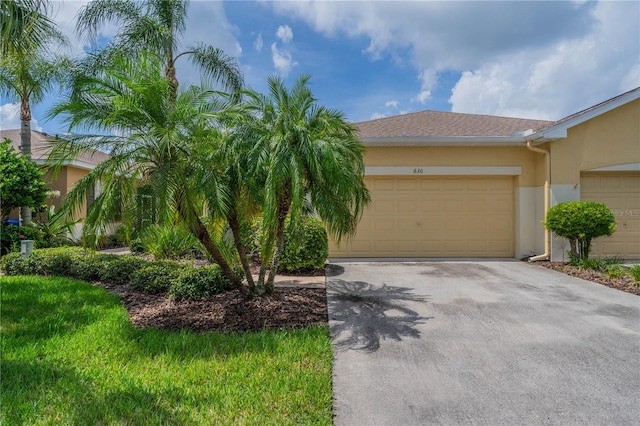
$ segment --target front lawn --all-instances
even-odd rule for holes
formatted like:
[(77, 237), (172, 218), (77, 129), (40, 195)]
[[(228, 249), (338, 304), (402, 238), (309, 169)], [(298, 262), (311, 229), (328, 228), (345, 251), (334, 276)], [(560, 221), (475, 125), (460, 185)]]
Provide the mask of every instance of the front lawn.
[(332, 424), (331, 355), (328, 327), (316, 327), (303, 330), (236, 334), (173, 332), (150, 329), (140, 330), (130, 324), (127, 313), (116, 296), (84, 282), (65, 278), (25, 276), (10, 277), (2, 276), (0, 280), (1, 304), (1, 401), (0, 424), (125, 424), (129, 425), (176, 424)]

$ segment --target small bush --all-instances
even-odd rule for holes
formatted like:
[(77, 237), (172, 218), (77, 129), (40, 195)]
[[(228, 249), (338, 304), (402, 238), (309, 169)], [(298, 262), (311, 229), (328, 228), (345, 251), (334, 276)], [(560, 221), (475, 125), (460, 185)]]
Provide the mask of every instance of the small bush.
[(143, 253), (144, 251), (144, 246), (141, 239), (137, 238), (132, 240), (129, 247), (132, 253)]
[(96, 281), (100, 280), (101, 270), (103, 263), (107, 261), (114, 255), (89, 253), (76, 257), (72, 263), (69, 276), (84, 281)]
[(145, 266), (149, 266), (150, 262), (135, 256), (127, 255), (113, 255), (100, 265), (99, 277), (100, 281), (101, 281), (120, 285), (130, 283), (133, 273)]
[(146, 228), (142, 235), (142, 243), (146, 253), (152, 254), (157, 259), (178, 259), (188, 257), (196, 257), (200, 258), (204, 256), (204, 250), (199, 242), (189, 231), (177, 226), (166, 226), (154, 225)]
[(232, 284), (223, 276), (221, 269), (218, 265), (210, 265), (212, 266), (194, 267), (186, 267), (182, 269), (177, 279), (171, 283), (169, 292), (170, 296), (177, 299), (199, 298), (219, 293), (233, 288)]
[(168, 262), (155, 262), (134, 272), (131, 278), (131, 283), (134, 288), (149, 294), (157, 294), (169, 291), (172, 285), (179, 277), (184, 266), (174, 262)]
[(605, 260), (601, 258), (595, 257), (597, 258), (590, 258), (584, 259), (576, 258), (572, 258), (570, 264), (585, 270), (604, 271), (607, 264)]
[(44, 241), (41, 234), (35, 226), (17, 226), (4, 224), (0, 223), (0, 255), (2, 255), (13, 252), (19, 252), (22, 239), (23, 240), (34, 240), (34, 247), (40, 247), (43, 245)]
[(607, 275), (611, 278), (615, 279), (617, 278), (621, 278), (626, 275), (627, 271), (625, 267), (620, 264), (607, 264), (605, 267), (605, 271)]
[(283, 252), (280, 258), (279, 267), (281, 270), (291, 272), (309, 272), (317, 269), (323, 267), (328, 256), (328, 237), (324, 224), (319, 219), (311, 217), (302, 217), (295, 229), (289, 228), (285, 234), (285, 239)]
[(570, 256), (572, 260), (587, 259), (589, 256), (592, 238), (611, 235), (615, 230), (615, 215), (605, 204), (585, 201), (572, 202), (562, 203), (552, 207), (547, 213), (545, 227), (559, 236), (569, 239), (571, 250)]
[(640, 285), (640, 265), (638, 264), (633, 266), (629, 269), (629, 271), (634, 280), (636, 285)]
[(41, 257), (35, 250), (30, 257), (23, 258), (19, 252), (13, 252), (3, 256), (0, 262), (0, 269), (7, 275), (45, 275), (45, 273)]

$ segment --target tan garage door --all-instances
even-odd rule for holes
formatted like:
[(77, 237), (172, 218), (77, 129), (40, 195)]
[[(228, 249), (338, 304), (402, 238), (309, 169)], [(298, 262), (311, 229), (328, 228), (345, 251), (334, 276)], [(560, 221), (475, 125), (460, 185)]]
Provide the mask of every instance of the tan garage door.
[(514, 257), (514, 210), (512, 177), (422, 177), (368, 177), (366, 181), (372, 197), (372, 202), (360, 222), (355, 239), (337, 246), (333, 243), (329, 250), (332, 257)]
[(581, 177), (581, 199), (587, 201), (594, 201), (606, 204), (616, 215), (617, 231), (610, 237), (602, 237), (594, 240), (592, 250), (593, 256), (619, 256), (624, 259), (640, 259), (640, 173), (636, 172), (617, 173), (604, 172), (600, 173), (583, 173)]

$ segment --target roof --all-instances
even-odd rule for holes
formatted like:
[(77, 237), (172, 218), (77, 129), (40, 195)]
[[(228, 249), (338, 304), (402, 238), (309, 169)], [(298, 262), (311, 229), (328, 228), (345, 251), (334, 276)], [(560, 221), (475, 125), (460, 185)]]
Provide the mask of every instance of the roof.
[[(31, 159), (38, 164), (43, 164), (47, 163), (49, 153), (51, 148), (49, 143), (59, 136), (52, 136), (42, 132), (32, 130), (31, 135)], [(98, 151), (91, 152), (83, 152), (79, 154), (75, 160), (70, 161), (67, 165), (85, 169), (92, 169), (101, 162), (109, 158), (108, 154)], [(6, 137), (12, 141), (11, 145), (19, 152), (20, 150), (20, 129), (14, 129), (10, 130), (0, 130), (0, 137), (3, 141)]]
[(567, 136), (567, 130), (589, 120), (630, 102), (640, 99), (640, 87), (621, 94), (583, 110), (568, 116), (559, 120), (540, 132), (540, 137), (549, 139), (558, 138), (563, 138)]
[(359, 132), (359, 136), (365, 145), (395, 146), (408, 145), (438, 145), (445, 146), (462, 145), (520, 145), (529, 141), (538, 143), (567, 137), (568, 129), (634, 100), (640, 99), (640, 87), (639, 87), (557, 121), (552, 121), (436, 111), (429, 110), (367, 121), (354, 123)]
[(361, 138), (390, 138), (394, 137), (407, 138), (438, 137), (509, 137), (529, 130), (538, 131), (554, 123), (551, 121), (481, 115), (426, 110), (419, 112), (355, 123)]

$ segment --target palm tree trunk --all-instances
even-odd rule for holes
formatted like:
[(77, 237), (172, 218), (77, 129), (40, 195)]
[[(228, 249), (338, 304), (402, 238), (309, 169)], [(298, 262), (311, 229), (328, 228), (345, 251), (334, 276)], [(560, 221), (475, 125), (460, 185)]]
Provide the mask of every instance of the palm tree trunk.
[(276, 231), (276, 244), (275, 251), (272, 258), (267, 282), (265, 286), (265, 290), (267, 294), (272, 294), (274, 291), (274, 286), (275, 276), (277, 272), (280, 254), (282, 253), (284, 242), (284, 230), (286, 218), (289, 211), (290, 203), (290, 191), (287, 185), (284, 190), (278, 204), (277, 228)]
[[(22, 155), (31, 160), (31, 125), (30, 127), (31, 115), (30, 106), (28, 97), (22, 97), (21, 100), (21, 113), (20, 111), (21, 127), (20, 135), (21, 141), (20, 148)], [(29, 207), (20, 207), (20, 213), (22, 220), (22, 225), (31, 225), (32, 221), (32, 209)]]
[(239, 255), (244, 272), (246, 277), (249, 290), (252, 294), (255, 290), (255, 284), (248, 262), (246, 254), (246, 249), (242, 241), (240, 230), (240, 226), (236, 210), (234, 208), (231, 213), (229, 217), (229, 223), (234, 239), (235, 245)]

